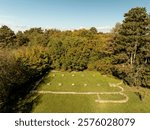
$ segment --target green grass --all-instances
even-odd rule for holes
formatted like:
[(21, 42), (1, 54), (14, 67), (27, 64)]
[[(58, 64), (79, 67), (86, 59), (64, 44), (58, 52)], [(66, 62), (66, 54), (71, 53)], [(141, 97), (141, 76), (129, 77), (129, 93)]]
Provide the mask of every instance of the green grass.
[[(109, 92), (116, 92), (121, 90), (118, 88), (109, 87), (109, 84), (107, 83), (119, 83), (120, 81), (116, 79), (109, 77), (105, 78), (107, 77), (100, 75), (100, 73), (92, 71), (87, 71), (83, 72), (71, 72), (73, 73), (65, 72), (53, 72), (48, 75), (39, 86), (39, 90), (54, 91), (63, 91), (68, 92), (72, 91), (77, 92)], [(61, 84), (61, 86), (58, 85)], [(65, 76), (62, 76), (63, 75)], [(72, 85), (73, 84), (75, 85)]]
[(108, 94), (110, 95), (106, 94), (108, 95), (104, 94), (99, 96), (101, 97), (100, 98), (104, 100), (111, 100), (109, 99), (114, 100), (123, 100), (124, 98), (122, 95), (118, 94)]
[[(142, 88), (138, 89), (129, 87), (125, 85), (120, 85), (124, 88), (125, 92), (124, 92), (129, 98), (128, 102), (120, 104), (116, 103), (98, 103), (94, 101), (97, 99), (97, 95), (72, 95), (44, 94), (37, 94), (38, 98), (38, 101), (33, 105), (32, 112), (47, 112), (58, 113), (65, 112), (69, 113), (74, 112), (72, 113), (81, 112), (81, 113), (100, 112), (150, 112), (150, 90)], [(40, 84), (37, 89), (40, 91), (41, 90), (43, 91), (66, 92), (64, 91), (71, 92), (117, 92), (121, 90), (117, 88), (111, 88), (108, 83), (118, 83), (121, 81), (113, 77), (105, 76), (104, 76), (97, 72), (93, 71), (85, 71), (83, 72), (76, 72), (72, 73), (66, 72), (52, 72), (48, 74), (45, 78)], [(110, 94), (112, 95), (100, 95), (101, 100), (102, 99), (109, 100), (123, 100), (121, 99), (125, 98), (118, 94), (114, 95)], [(141, 92), (144, 97), (143, 101), (142, 102), (136, 93), (135, 92), (137, 91)], [(62, 86), (57, 85), (61, 82)], [(76, 85), (72, 86), (72, 84), (73, 83)], [(84, 84), (88, 84), (85, 87)], [(63, 78), (62, 74), (64, 74)], [(46, 84), (50, 83), (50, 85)], [(74, 74), (74, 76), (71, 75)], [(98, 86), (96, 85), (99, 84)]]

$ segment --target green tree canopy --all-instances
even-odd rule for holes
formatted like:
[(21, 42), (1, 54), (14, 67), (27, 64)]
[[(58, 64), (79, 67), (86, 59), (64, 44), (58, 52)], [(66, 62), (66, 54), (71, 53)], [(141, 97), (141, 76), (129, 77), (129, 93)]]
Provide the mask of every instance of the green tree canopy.
[[(116, 35), (115, 42), (115, 58), (116, 64), (129, 64), (130, 66), (128, 69), (130, 70), (129, 73), (123, 72), (126, 73), (125, 76), (125, 77), (129, 77), (127, 78), (131, 80), (130, 81), (128, 80), (130, 84), (139, 86), (140, 85), (149, 86), (148, 81), (149, 83), (149, 76), (145, 76), (145, 73), (148, 73), (147, 70), (150, 69), (148, 66), (149, 62), (149, 56), (150, 50), (149, 52), (150, 44), (150, 38), (149, 40), (150, 35), (149, 20), (149, 16), (145, 8), (142, 8), (138, 7), (136, 8), (132, 8), (129, 12), (124, 15), (125, 18), (120, 29), (119, 30), (118, 34)], [(120, 60), (118, 59), (122, 59), (122, 61)], [(124, 65), (121, 66), (124, 67)]]
[(1, 27), (0, 30), (0, 47), (2, 47), (11, 46), (15, 44), (15, 34), (10, 28), (5, 25)]

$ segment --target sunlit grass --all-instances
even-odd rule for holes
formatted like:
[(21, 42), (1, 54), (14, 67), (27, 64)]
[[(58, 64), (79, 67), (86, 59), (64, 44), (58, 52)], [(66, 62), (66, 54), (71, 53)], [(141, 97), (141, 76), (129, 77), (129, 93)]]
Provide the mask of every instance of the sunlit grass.
[[(38, 103), (34, 105), (33, 112), (60, 112), (67, 112), (69, 113), (74, 112), (72, 113), (80, 112), (84, 113), (97, 112), (110, 112), (108, 113), (117, 112), (150, 112), (150, 91), (149, 89), (141, 88), (140, 89), (129, 87), (123, 84), (124, 85), (120, 85), (124, 88), (124, 92), (129, 98), (128, 102), (119, 104), (120, 103), (98, 103), (94, 101), (97, 99), (97, 95), (72, 95), (66, 94), (68, 95), (48, 94), (39, 94), (40, 96)], [(105, 76), (100, 74), (100, 73), (93, 71), (87, 71), (83, 72), (78, 72), (74, 73), (64, 72), (52, 72), (48, 74), (40, 85), (39, 84), (38, 90), (55, 91), (55, 92), (60, 91), (67, 91), (84, 92), (93, 91), (97, 92), (102, 91), (112, 92), (119, 91), (118, 89), (112, 89), (108, 84), (109, 82), (115, 84), (120, 82), (120, 80), (116, 79), (113, 77)], [(100, 98), (106, 100), (120, 100), (124, 98), (120, 95), (100, 95)], [(142, 101), (136, 93), (136, 92), (140, 92), (143, 96), (143, 97)], [(62, 86), (59, 86), (58, 83), (62, 83)], [(87, 86), (82, 85), (86, 82)], [(96, 84), (100, 84), (100, 86), (96, 86)], [(72, 84), (73, 83), (76, 85), (72, 86)], [(47, 83), (51, 83), (48, 86)], [(71, 76), (73, 74), (76, 76)], [(93, 74), (95, 75), (93, 78)], [(55, 74), (55, 76), (52, 75)], [(64, 76), (61, 75), (64, 74)]]

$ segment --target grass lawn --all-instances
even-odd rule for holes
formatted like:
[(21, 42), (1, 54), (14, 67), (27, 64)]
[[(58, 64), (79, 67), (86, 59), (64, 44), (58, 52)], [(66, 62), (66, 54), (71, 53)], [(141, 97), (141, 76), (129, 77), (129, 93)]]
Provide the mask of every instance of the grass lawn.
[[(127, 95), (130, 99), (125, 103), (99, 103), (94, 101), (98, 98), (96, 94), (88, 95), (83, 95), (77, 94), (79, 95), (65, 94), (49, 94), (51, 93), (41, 94), (37, 93), (36, 96), (34, 93), (34, 100), (37, 96), (38, 97), (38, 101), (37, 99), (35, 104), (33, 100), (32, 102), (33, 96), (27, 99), (29, 100), (24, 102), (27, 102), (29, 101), (33, 103), (32, 112), (52, 112), (56, 113), (65, 112), (69, 113), (82, 112), (88, 113), (92, 112), (150, 112), (150, 91), (149, 89), (139, 88), (141, 89), (133, 88), (129, 87), (123, 84), (119, 85), (124, 89), (123, 93)], [(116, 87), (110, 87), (109, 83), (114, 84), (120, 83), (121, 81), (113, 77), (102, 75), (98, 72), (92, 71), (86, 71), (82, 72), (50, 72), (39, 85), (37, 89), (39, 91), (65, 92), (121, 92), (120, 88)], [(122, 95), (118, 94), (102, 94), (104, 95), (99, 95), (100, 99), (105, 100), (121, 100), (125, 98)], [(140, 92), (143, 96), (144, 97), (142, 101), (141, 101), (137, 92)]]
[(38, 88), (38, 90), (55, 91), (63, 91), (68, 92), (72, 91), (77, 92), (98, 92), (96, 91), (105, 92), (116, 92), (121, 90), (119, 88), (111, 87), (110, 88), (109, 83), (119, 83), (120, 81), (111, 77), (106, 77), (101, 75), (100, 73), (92, 71), (85, 71), (83, 72), (71, 72), (73, 73), (65, 72), (52, 72), (48, 75), (45, 78), (41, 83)]

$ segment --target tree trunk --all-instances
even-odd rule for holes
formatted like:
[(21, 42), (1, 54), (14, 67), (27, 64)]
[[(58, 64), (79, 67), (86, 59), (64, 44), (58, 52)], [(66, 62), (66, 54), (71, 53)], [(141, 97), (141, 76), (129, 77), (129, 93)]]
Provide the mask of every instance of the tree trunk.
[(137, 49), (137, 44), (135, 44), (135, 47), (133, 48), (135, 48), (133, 56), (133, 63), (137, 62), (136, 61), (136, 57)]
[(133, 54), (131, 52), (130, 62), (131, 66), (133, 63)]

